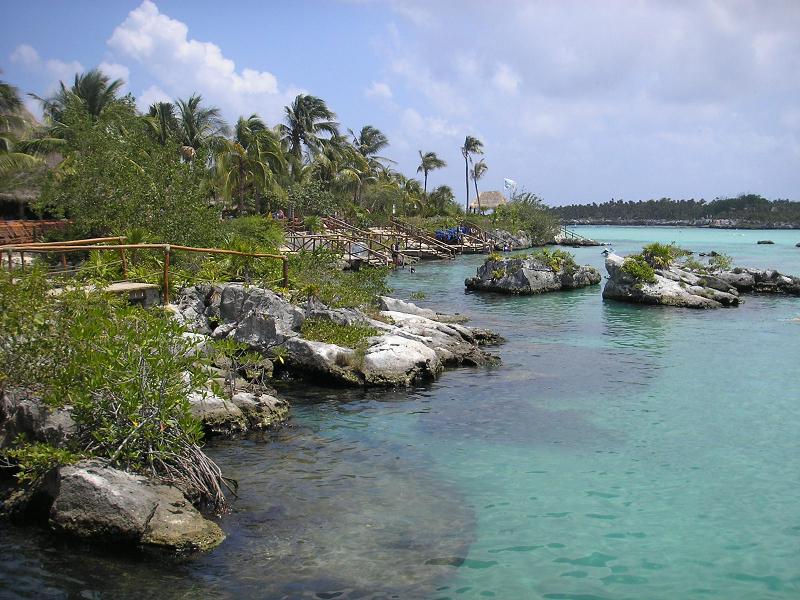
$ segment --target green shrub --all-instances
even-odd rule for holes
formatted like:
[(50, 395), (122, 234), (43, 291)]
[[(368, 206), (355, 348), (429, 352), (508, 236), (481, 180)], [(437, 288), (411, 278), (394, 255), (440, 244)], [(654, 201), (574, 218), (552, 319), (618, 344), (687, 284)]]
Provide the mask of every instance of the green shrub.
[(422, 291), (416, 291), (411, 293), (410, 298), (416, 300), (422, 300), (426, 298), (426, 293)]
[(673, 261), (679, 257), (689, 255), (686, 251), (678, 247), (675, 243), (667, 244), (656, 243), (645, 245), (641, 254), (644, 258), (652, 267), (662, 269), (669, 268)]
[(366, 325), (340, 325), (328, 319), (318, 318), (308, 318), (303, 323), (301, 330), (302, 336), (309, 340), (318, 341), (354, 349), (365, 346), (368, 339), (381, 333), (376, 328)]
[(563, 270), (569, 273), (573, 273), (577, 270), (578, 266), (574, 259), (574, 255), (560, 249), (550, 250), (543, 248), (533, 253), (529, 257), (537, 260), (550, 267), (553, 272), (558, 272)]
[(492, 272), (492, 278), (495, 279), (500, 279), (506, 276), (506, 270), (503, 268), (497, 268), (499, 269), (494, 269)]
[(691, 271), (702, 272), (705, 270), (704, 265), (700, 262), (693, 258), (688, 258), (682, 265), (683, 268)]
[(725, 254), (717, 254), (709, 258), (709, 266), (712, 270), (719, 271), (724, 271), (732, 269), (732, 258)]
[[(0, 363), (0, 388), (24, 390), (54, 407), (71, 406), (77, 430), (66, 450), (77, 455), (89, 454), (107, 459), (117, 467), (185, 483), (219, 509), (225, 502), (222, 488), (225, 484), (216, 465), (198, 448), (203, 435), (199, 423), (191, 416), (187, 396), (208, 382), (205, 360), (194, 356), (192, 343), (182, 336), (184, 330), (160, 309), (147, 310), (123, 304), (119, 298), (67, 289), (57, 296), (48, 293), (48, 285), (41, 273), (17, 275), (14, 283), (8, 274), (0, 273)], [(55, 459), (65, 456), (54, 451), (49, 455), (41, 448), (22, 448), (19, 457), (35, 466), (51, 455)]]
[(247, 216), (223, 221), (221, 229), (222, 237), (230, 242), (234, 240), (243, 240), (252, 244), (254, 251), (266, 253), (275, 253), (284, 244), (284, 231), (282, 225), (270, 217), (254, 216)]
[(654, 269), (642, 255), (637, 254), (626, 257), (621, 268), (623, 272), (632, 277), (639, 282), (655, 283), (656, 278)]
[(485, 258), (484, 262), (491, 262), (500, 261), (504, 259), (503, 255), (495, 251), (493, 251)]
[(72, 464), (87, 456), (69, 450), (65, 448), (57, 448), (45, 443), (30, 443), (23, 437), (18, 437), (14, 442), (14, 446), (1, 453), (6, 461), (17, 469), (16, 477), (19, 484), (32, 483), (56, 467)]
[(385, 283), (390, 269), (383, 267), (363, 266), (359, 271), (343, 271), (339, 264), (341, 257), (328, 251), (304, 252), (289, 256), (290, 287), (300, 291), (298, 299), (314, 297), (331, 307), (366, 308), (376, 305), (378, 296), (388, 294), (391, 290)]

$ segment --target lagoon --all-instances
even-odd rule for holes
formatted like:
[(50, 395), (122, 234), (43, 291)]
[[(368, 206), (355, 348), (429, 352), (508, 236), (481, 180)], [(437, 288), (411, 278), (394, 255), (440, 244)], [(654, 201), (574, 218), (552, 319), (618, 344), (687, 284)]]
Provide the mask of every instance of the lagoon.
[[(464, 292), (463, 282), (483, 259), (469, 255), (452, 262), (431, 262), (394, 273), (390, 283), (400, 298), (424, 292), (423, 306), (471, 315), (472, 325), (494, 329), (508, 341), (494, 350), (504, 358), (500, 367), (450, 370), (432, 385), (397, 391), (334, 390), (283, 384), (280, 391), (293, 403), (291, 425), (271, 433), (212, 443), (208, 453), (240, 484), (240, 497), (220, 523), (229, 539), (211, 554), (168, 560), (102, 552), (0, 524), (0, 597), (175, 598), (650, 598), (795, 598), (800, 596), (800, 484), (797, 467), (800, 450), (800, 298), (750, 297), (738, 308), (703, 311), (602, 302), (600, 287), (540, 296), (512, 297)], [(800, 276), (800, 231), (748, 231), (683, 228), (580, 227), (577, 233), (611, 243), (619, 254), (631, 253), (650, 241), (674, 242), (696, 252), (723, 251), (743, 266), (771, 267)], [(603, 269), (600, 248), (575, 249), (577, 261)], [(759, 239), (774, 239), (775, 245), (756, 245)]]

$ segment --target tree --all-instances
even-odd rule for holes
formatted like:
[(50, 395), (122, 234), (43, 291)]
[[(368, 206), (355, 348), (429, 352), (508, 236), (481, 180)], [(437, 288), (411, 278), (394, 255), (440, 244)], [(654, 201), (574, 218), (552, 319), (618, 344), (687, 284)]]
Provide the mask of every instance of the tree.
[(213, 245), (219, 237), (219, 210), (209, 205), (206, 172), (179, 161), (178, 142), (169, 142), (163, 147), (153, 139), (146, 124), (127, 103), (120, 102), (106, 109), (96, 122), (89, 120), (81, 105), (71, 103), (63, 115), (65, 125), (73, 132), (64, 148), (64, 161), (70, 168), (55, 170), (49, 174), (38, 205), (39, 209), (74, 220), (73, 233), (76, 237), (94, 237), (136, 228), (144, 229), (159, 241), (191, 245)]
[(196, 151), (205, 147), (215, 147), (228, 132), (227, 125), (221, 116), (221, 110), (216, 107), (205, 107), (201, 106), (202, 98), (200, 94), (195, 93), (187, 100), (178, 99), (176, 103), (178, 110), (178, 127), (183, 146), (192, 148)]
[(34, 167), (42, 163), (40, 159), (22, 151), (18, 133), (25, 125), (24, 120), (16, 113), (23, 107), (17, 88), (0, 80), (0, 176), (4, 176), (17, 171)]
[(471, 162), (471, 156), (474, 154), (483, 154), (483, 145), (481, 141), (474, 137), (467, 135), (464, 144), (461, 148), (462, 155), (465, 161), (465, 174), (466, 200), (465, 209), (468, 214), (469, 211), (469, 165)]
[(352, 145), (369, 163), (370, 170), (375, 174), (386, 169), (385, 163), (394, 163), (394, 161), (378, 155), (384, 148), (388, 147), (389, 143), (387, 137), (378, 129), (370, 125), (365, 125), (357, 135), (352, 129), (347, 129), (353, 139)]
[(475, 188), (475, 192), (478, 205), (478, 211), (482, 212), (480, 201), (480, 195), (478, 189), (478, 180), (482, 178), (482, 177), (488, 169), (488, 165), (486, 164), (484, 159), (482, 159), (474, 164), (472, 169), (471, 176), (473, 180)]
[(322, 142), (321, 134), (328, 134), (332, 137), (338, 135), (338, 125), (335, 113), (330, 110), (322, 99), (310, 95), (300, 94), (285, 108), (286, 122), (280, 126), (281, 137), (288, 148), (288, 152), (293, 158), (293, 169), (298, 170), (302, 164), (304, 146), (309, 155), (315, 155), (321, 150)]
[(430, 151), (423, 154), (421, 150), (419, 152), (421, 162), (417, 169), (417, 173), (423, 173), (424, 178), (423, 193), (427, 196), (427, 181), (429, 172), (436, 169), (442, 168), (446, 166), (446, 162), (438, 157), (435, 152)]
[(148, 113), (144, 118), (154, 137), (160, 145), (164, 146), (169, 139), (177, 137), (180, 130), (178, 120), (175, 114), (175, 105), (170, 102), (159, 102), (152, 104), (149, 108)]
[(125, 82), (120, 79), (111, 81), (109, 77), (96, 68), (84, 73), (75, 75), (74, 82), (71, 88), (67, 88), (64, 83), (60, 81), (60, 90), (52, 97), (45, 100), (36, 96), (43, 104), (45, 116), (54, 124), (62, 123), (64, 113), (71, 99), (77, 99), (83, 107), (92, 120), (97, 120), (107, 108), (118, 99), (117, 94)]
[(254, 193), (257, 214), (261, 212), (261, 196), (276, 185), (275, 175), (285, 170), (285, 161), (279, 138), (255, 113), (247, 118), (241, 117), (236, 121), (234, 140), (221, 140), (220, 149), (217, 155), (217, 173), (221, 180), (223, 196), (230, 201), (236, 194), (237, 202), (237, 216), (241, 216), (245, 210), (245, 192), (250, 190)]

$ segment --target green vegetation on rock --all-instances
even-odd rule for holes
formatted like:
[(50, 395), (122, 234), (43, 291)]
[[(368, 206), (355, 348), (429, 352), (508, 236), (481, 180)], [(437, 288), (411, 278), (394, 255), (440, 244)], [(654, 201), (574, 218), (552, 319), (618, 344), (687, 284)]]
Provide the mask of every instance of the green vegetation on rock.
[(622, 267), (622, 271), (639, 282), (643, 282), (652, 283), (656, 281), (655, 270), (642, 255), (637, 254), (625, 257)]
[(369, 338), (380, 334), (379, 329), (366, 325), (342, 325), (325, 318), (308, 318), (303, 323), (301, 330), (302, 336), (309, 340), (323, 342), (353, 349), (364, 348)]

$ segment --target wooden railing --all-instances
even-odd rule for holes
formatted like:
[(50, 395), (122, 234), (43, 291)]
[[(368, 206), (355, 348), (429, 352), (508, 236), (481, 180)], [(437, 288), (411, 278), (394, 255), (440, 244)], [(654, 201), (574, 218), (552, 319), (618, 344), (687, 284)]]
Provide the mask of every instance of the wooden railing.
[[(162, 250), (164, 255), (162, 285), (162, 297), (164, 304), (169, 304), (170, 297), (169, 292), (170, 258), (172, 252), (180, 251), (184, 252), (241, 256), (243, 257), (276, 259), (282, 261), (282, 282), (284, 287), (288, 287), (289, 280), (288, 267), (288, 258), (284, 255), (280, 255), (264, 253), (251, 253), (225, 249), (211, 248), (202, 248), (161, 243), (123, 244), (124, 236), (113, 238), (97, 238), (86, 240), (75, 240), (68, 242), (37, 243), (0, 246), (0, 252), (7, 253), (8, 259), (9, 271), (13, 264), (12, 257), (14, 252), (20, 252), (22, 270), (24, 271), (24, 253), (38, 253), (42, 254), (57, 253), (62, 254), (62, 265), (64, 256), (70, 252), (103, 251), (114, 251), (120, 253), (123, 267), (123, 277), (127, 279), (127, 260), (125, 251), (141, 249)], [(92, 242), (118, 240), (118, 245), (97, 245)]]

